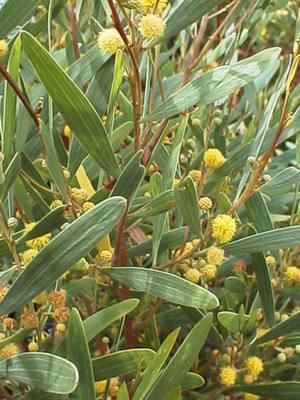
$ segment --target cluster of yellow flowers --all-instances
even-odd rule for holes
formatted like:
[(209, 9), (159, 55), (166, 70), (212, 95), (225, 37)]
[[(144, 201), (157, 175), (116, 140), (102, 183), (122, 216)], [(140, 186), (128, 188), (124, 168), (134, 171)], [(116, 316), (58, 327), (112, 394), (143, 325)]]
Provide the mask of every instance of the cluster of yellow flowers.
[[(263, 366), (263, 361), (259, 357), (255, 356), (250, 356), (245, 361), (245, 367), (246, 373), (244, 377), (244, 381), (248, 384), (254, 382), (263, 371), (264, 367)], [(226, 387), (231, 387), (235, 385), (237, 381), (239, 372), (236, 368), (229, 366), (222, 368), (219, 375), (219, 379), (221, 384)]]
[(117, 396), (118, 390), (119, 392), (119, 387), (120, 383), (118, 378), (113, 378), (108, 382), (107, 380), (103, 380), (95, 382), (95, 389), (97, 396), (98, 396), (102, 395), (105, 391), (108, 384), (109, 382), (109, 389), (110, 395), (114, 397)]
[[(36, 250), (40, 250), (50, 241), (51, 237), (51, 233), (48, 233), (32, 239), (26, 241), (26, 244), (31, 248)], [(28, 224), (25, 226), (25, 232), (23, 233), (27, 234), (32, 231), (32, 229), (37, 225), (35, 224), (37, 223), (33, 222)], [(31, 253), (32, 258), (34, 257), (33, 253), (32, 255)]]
[[(164, 35), (166, 25), (163, 19), (160, 15), (166, 7), (168, 3), (168, 0), (161, 0), (158, 2), (155, 0), (139, 0), (136, 6), (137, 10), (138, 10), (145, 15), (142, 15), (138, 24), (138, 29), (144, 39), (153, 40), (160, 38)], [(115, 54), (119, 50), (124, 50), (126, 46), (124, 39), (116, 28), (107, 28), (102, 30), (98, 36), (97, 42), (100, 49), (109, 54)], [(130, 43), (130, 39), (127, 37), (128, 43)]]
[(300, 268), (299, 268), (295, 266), (291, 266), (287, 267), (284, 273), (284, 277), (288, 284), (291, 285), (300, 285)]

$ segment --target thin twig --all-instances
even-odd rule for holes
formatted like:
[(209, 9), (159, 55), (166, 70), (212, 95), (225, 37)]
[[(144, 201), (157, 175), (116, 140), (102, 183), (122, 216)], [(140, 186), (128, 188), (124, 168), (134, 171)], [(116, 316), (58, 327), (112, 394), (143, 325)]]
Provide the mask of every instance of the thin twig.
[(10, 74), (6, 69), (5, 66), (0, 64), (0, 72), (12, 88), (23, 104), (27, 110), (34, 122), (38, 130), (40, 129), (40, 121), (33, 108), (29, 101), (25, 95), (21, 90), (16, 82)]

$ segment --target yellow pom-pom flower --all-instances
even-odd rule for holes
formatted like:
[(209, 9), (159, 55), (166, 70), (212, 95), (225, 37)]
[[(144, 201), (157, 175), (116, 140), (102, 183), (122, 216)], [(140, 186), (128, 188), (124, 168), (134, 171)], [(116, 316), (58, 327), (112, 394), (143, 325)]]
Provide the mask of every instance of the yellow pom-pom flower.
[(12, 343), (7, 344), (7, 345), (0, 349), (0, 358), (3, 359), (7, 359), (19, 353), (19, 350), (16, 344)]
[(8, 50), (8, 44), (6, 40), (5, 39), (1, 39), (3, 40), (0, 40), (0, 58), (5, 56)]
[(199, 200), (198, 205), (201, 210), (207, 210), (211, 209), (213, 204), (211, 199), (208, 197), (203, 197)]
[(105, 29), (99, 34), (97, 42), (99, 48), (108, 53), (113, 54), (120, 50), (124, 49), (125, 45), (123, 39), (115, 28), (108, 28), (110, 29)]
[(63, 204), (63, 202), (61, 200), (57, 199), (53, 201), (50, 205), (50, 209), (52, 209), (52, 210), (62, 206)]
[(223, 155), (219, 150), (215, 148), (210, 148), (212, 149), (208, 149), (204, 154), (204, 156), (203, 160), (206, 167), (213, 169), (217, 169), (221, 167), (224, 163), (226, 160)]
[(84, 213), (86, 213), (91, 210), (91, 209), (95, 207), (95, 204), (92, 202), (86, 202), (82, 205), (82, 209)]
[(189, 281), (196, 284), (199, 282), (201, 275), (200, 271), (196, 269), (192, 268), (190, 268), (185, 272), (184, 277)]
[(194, 182), (198, 183), (201, 182), (202, 176), (201, 171), (197, 170), (193, 170), (189, 171), (188, 175), (192, 178)]
[(113, 255), (112, 251), (108, 250), (102, 250), (99, 255), (98, 258), (99, 260), (102, 264), (107, 265), (109, 264), (113, 256)]
[(271, 256), (267, 256), (266, 259), (266, 263), (268, 267), (272, 268), (276, 266), (276, 261), (275, 257)]
[(212, 281), (216, 276), (217, 270), (216, 266), (212, 264), (207, 264), (201, 269), (201, 273), (204, 280), (208, 282)]
[(82, 188), (77, 188), (75, 187), (71, 189), (71, 196), (72, 200), (79, 204), (79, 205), (83, 205), (86, 201), (88, 197), (88, 193), (86, 189)]
[[(51, 233), (49, 233), (26, 241), (26, 244), (30, 247), (34, 249), (40, 250), (42, 248), (50, 241), (51, 237)], [(29, 233), (35, 226), (37, 224), (33, 222), (34, 223), (30, 223), (25, 226), (25, 234)]]
[(152, 14), (149, 14), (142, 17), (139, 25), (139, 29), (143, 37), (150, 40), (158, 39), (164, 35), (165, 27), (165, 23), (162, 18), (156, 15)]
[(207, 254), (207, 260), (209, 264), (213, 264), (217, 266), (221, 265), (224, 259), (224, 250), (215, 246), (212, 246), (208, 249)]
[[(139, 8), (145, 13), (147, 14), (148, 13), (154, 12), (154, 7), (156, 6), (157, 0), (139, 0), (138, 3)], [(166, 7), (168, 3), (168, 0), (159, 0), (155, 11), (159, 13), (161, 13)]]
[(219, 376), (221, 384), (226, 387), (230, 387), (235, 385), (237, 377), (237, 372), (234, 368), (230, 367), (226, 367), (222, 369)]
[(284, 273), (284, 277), (287, 282), (291, 285), (295, 285), (300, 284), (300, 269), (295, 266), (289, 266), (291, 267), (287, 267), (286, 271)]
[(25, 251), (22, 255), (22, 260), (25, 266), (31, 262), (34, 257), (38, 254), (38, 250), (33, 248)]
[(258, 375), (263, 371), (263, 362), (260, 358), (255, 356), (250, 356), (252, 357), (247, 358), (245, 362), (245, 366), (248, 373), (252, 375), (255, 378), (253, 379), (257, 379)]
[(231, 241), (234, 236), (236, 232), (236, 224), (235, 219), (228, 215), (220, 214), (212, 221), (212, 237), (219, 242), (223, 244), (228, 242)]
[(97, 396), (98, 396), (104, 393), (106, 388), (107, 382), (107, 380), (103, 380), (95, 382), (95, 389)]

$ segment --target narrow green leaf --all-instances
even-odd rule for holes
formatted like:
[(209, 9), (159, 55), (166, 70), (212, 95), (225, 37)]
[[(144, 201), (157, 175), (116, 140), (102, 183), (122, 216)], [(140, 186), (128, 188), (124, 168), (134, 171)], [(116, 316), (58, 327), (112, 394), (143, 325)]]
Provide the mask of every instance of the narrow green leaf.
[(71, 399), (77, 399), (84, 400), (86, 399), (95, 400), (96, 398), (94, 379), (92, 366), (88, 343), (83, 324), (77, 309), (73, 308), (70, 314), (70, 318), (68, 327), (67, 346), (67, 357), (76, 367), (79, 374), (79, 382), (77, 388), (70, 396)]
[(75, 135), (91, 156), (104, 170), (116, 177), (119, 173), (119, 168), (110, 143), (105, 130), (95, 110), (89, 101), (79, 88), (69, 77), (62, 68), (34, 37), (25, 32), (21, 34), (22, 44), (27, 56), (46, 89)]
[(137, 371), (143, 370), (150, 362), (153, 358), (155, 354), (154, 350), (146, 349), (133, 349), (129, 350), (125, 350), (116, 352), (102, 356), (98, 358), (92, 360), (95, 379), (97, 381), (134, 373)]
[(214, 309), (219, 305), (219, 301), (215, 295), (207, 290), (180, 277), (170, 273), (152, 269), (129, 267), (114, 268), (104, 268), (100, 270), (109, 275), (113, 279), (129, 287), (134, 290), (145, 292), (171, 302), (182, 305), (193, 307), (208, 309)]
[(158, 398), (162, 398), (173, 388), (182, 383), (187, 373), (191, 367), (201, 349), (204, 344), (212, 323), (212, 314), (208, 314), (195, 325), (170, 361), (169, 363), (154, 385), (150, 393), (146, 398), (148, 400), (157, 400)]
[(24, 353), (14, 356), (7, 360), (0, 362), (0, 375), (4, 378), (15, 380), (29, 385), (30, 387), (42, 390), (46, 392), (60, 394), (67, 394), (73, 392), (78, 383), (78, 373), (76, 367), (70, 362), (60, 357), (47, 353), (37, 352), (39, 353)]
[(157, 353), (149, 364), (144, 373), (141, 381), (137, 388), (132, 400), (143, 400), (151, 388), (153, 384), (157, 378), (161, 369), (166, 361), (175, 343), (179, 333), (179, 329), (176, 329), (170, 334), (168, 336), (164, 341)]
[(281, 249), (290, 248), (300, 243), (300, 226), (292, 226), (290, 227), (281, 228), (256, 234), (251, 236), (236, 240), (232, 242), (225, 246), (226, 253), (234, 254), (241, 254), (254, 253)]
[(182, 398), (182, 392), (180, 387), (176, 387), (172, 389), (164, 396), (163, 400), (181, 400)]
[(182, 215), (184, 220), (191, 229), (194, 234), (198, 237), (202, 236), (201, 235), (200, 223), (198, 202), (197, 198), (197, 194), (195, 186), (191, 177), (187, 177), (186, 179), (176, 186), (174, 190), (174, 194), (176, 205)]
[(146, 116), (145, 121), (157, 121), (163, 118), (169, 118), (176, 115), (181, 112), (192, 107), (197, 104), (209, 104), (225, 98), (238, 88), (242, 87), (251, 82), (266, 70), (279, 56), (280, 52), (280, 48), (271, 48), (231, 65), (219, 67), (205, 73), (198, 78), (193, 80), (171, 96), (154, 110), (150, 115)]
[(124, 381), (120, 388), (117, 395), (117, 400), (130, 400), (130, 399), (127, 387), (125, 382)]
[(204, 0), (185, 0), (177, 3), (177, 7), (176, 7), (167, 20), (167, 26), (164, 38), (168, 38), (175, 35), (195, 22), (199, 20), (202, 16), (208, 12), (213, 10), (216, 5), (222, 3), (222, 0), (212, 0), (208, 1)]
[(129, 299), (116, 304), (99, 311), (86, 319), (85, 319), (83, 323), (87, 339), (88, 342), (92, 340), (98, 333), (105, 329), (114, 322), (121, 318), (125, 315), (129, 313), (138, 305), (139, 301), (138, 299)]
[(267, 397), (268, 399), (279, 400), (297, 400), (300, 396), (300, 382), (291, 381), (289, 382), (283, 382), (267, 383), (247, 385), (240, 385), (235, 389), (260, 396)]
[[(2, 152), (5, 156), (4, 165), (7, 166), (11, 160), (14, 152), (14, 148), (15, 132), (16, 124), (17, 102), (17, 97), (15, 92), (6, 80), (4, 88), (4, 99), (3, 122)], [(15, 81), (18, 81), (19, 75), (20, 60), (21, 50), (21, 42), (19, 36), (15, 41), (12, 48), (9, 59), (7, 69), (11, 76)], [(0, 19), (1, 22), (1, 16)]]
[(0, 38), (5, 37), (14, 29), (19, 26), (20, 28), (24, 24), (31, 19), (35, 11), (37, 4), (35, 0), (7, 0), (0, 10)]
[(27, 302), (50, 285), (98, 243), (103, 236), (111, 230), (121, 217), (125, 210), (125, 200), (120, 197), (115, 197), (104, 201), (82, 216), (62, 231), (44, 247), (19, 276), (0, 305), (0, 314), (10, 313)]
[(135, 193), (143, 179), (145, 171), (145, 167), (141, 165), (141, 161), (143, 152), (142, 150), (137, 152), (133, 157), (128, 163), (122, 172), (117, 181), (110, 195), (111, 196), (122, 196), (127, 199)]
[(191, 390), (204, 386), (205, 382), (204, 378), (200, 375), (196, 373), (192, 372), (188, 372), (184, 378), (182, 384), (182, 390), (184, 391)]
[(263, 335), (254, 341), (256, 345), (268, 342), (268, 341), (276, 339), (279, 337), (291, 334), (296, 332), (300, 332), (300, 312), (298, 312), (286, 320), (278, 324), (269, 330)]

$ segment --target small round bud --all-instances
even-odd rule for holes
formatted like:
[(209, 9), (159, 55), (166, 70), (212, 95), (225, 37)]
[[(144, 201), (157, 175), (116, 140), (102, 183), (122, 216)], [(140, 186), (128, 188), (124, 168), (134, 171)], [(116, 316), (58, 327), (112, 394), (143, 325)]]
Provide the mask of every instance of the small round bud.
[(10, 229), (11, 229), (15, 228), (18, 224), (18, 220), (14, 217), (10, 217), (7, 221), (7, 224)]
[(268, 267), (272, 268), (276, 266), (276, 261), (275, 257), (271, 256), (267, 256), (266, 259), (266, 263)]
[(102, 338), (102, 342), (107, 345), (111, 342), (110, 341), (109, 337), (105, 336)]
[(300, 354), (300, 344), (298, 344), (295, 346), (295, 350), (296, 354)]
[(71, 174), (70, 173), (68, 170), (64, 169), (63, 172), (64, 177), (66, 180), (70, 179)]
[(286, 362), (286, 358), (287, 358), (285, 354), (284, 353), (280, 353), (277, 355), (277, 359), (281, 364), (282, 362), (282, 364)]
[(195, 126), (201, 126), (201, 121), (197, 118), (193, 118), (192, 121), (192, 125)]
[(29, 352), (37, 352), (39, 349), (39, 347), (37, 343), (33, 341), (30, 344), (29, 342), (28, 348)]

